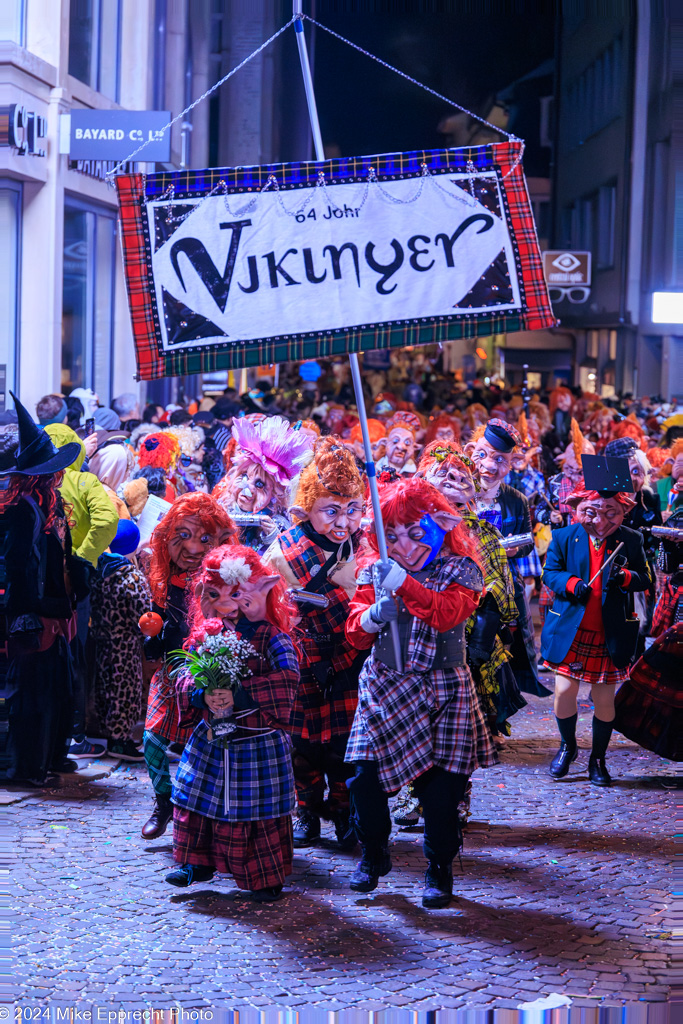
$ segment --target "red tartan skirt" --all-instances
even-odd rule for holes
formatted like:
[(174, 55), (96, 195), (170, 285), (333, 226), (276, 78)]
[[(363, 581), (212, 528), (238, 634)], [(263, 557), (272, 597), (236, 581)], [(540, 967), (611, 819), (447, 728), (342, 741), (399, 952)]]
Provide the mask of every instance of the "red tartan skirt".
[(605, 644), (603, 634), (579, 628), (573, 642), (562, 663), (556, 664), (544, 660), (544, 665), (558, 674), (592, 684), (622, 684), (629, 676), (629, 668), (618, 669), (612, 661)]
[(192, 722), (186, 727), (180, 727), (180, 716), (175, 685), (162, 667), (154, 674), (150, 686), (145, 722), (145, 730), (153, 733), (170, 743), (187, 743), (194, 729), (196, 722)]
[(241, 822), (230, 822), (206, 817), (175, 805), (173, 824), (173, 857), (178, 863), (210, 867), (222, 873), (231, 874), (240, 889), (252, 891), (284, 884), (285, 878), (292, 873), (293, 848), (292, 817), (287, 815), (272, 819)]

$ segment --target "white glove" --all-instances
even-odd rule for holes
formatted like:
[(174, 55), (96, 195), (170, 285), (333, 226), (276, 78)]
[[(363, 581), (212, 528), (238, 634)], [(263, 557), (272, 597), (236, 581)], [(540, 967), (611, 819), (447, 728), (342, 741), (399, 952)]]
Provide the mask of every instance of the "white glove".
[(407, 571), (397, 563), (391, 559), (385, 562), (376, 562), (373, 567), (373, 576), (376, 587), (385, 591), (390, 592), (398, 590), (405, 580), (407, 576)]

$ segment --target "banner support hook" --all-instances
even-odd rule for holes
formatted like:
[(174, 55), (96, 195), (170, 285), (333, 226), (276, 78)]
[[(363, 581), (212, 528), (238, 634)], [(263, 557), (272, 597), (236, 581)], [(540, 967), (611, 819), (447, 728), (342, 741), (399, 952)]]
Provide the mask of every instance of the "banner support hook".
[[(375, 530), (380, 558), (384, 562), (388, 561), (388, 554), (380, 504), (380, 499), (368, 426), (359, 362), (357, 353), (349, 352), (349, 359), (364, 448), (366, 470), (373, 509)], [(325, 157), (304, 30), (302, 5), (304, 0), (293, 0), (293, 17), (311, 128), (317, 162), (323, 162)], [(401, 647), (397, 621), (390, 623), (396, 666), (398, 671), (403, 672)]]

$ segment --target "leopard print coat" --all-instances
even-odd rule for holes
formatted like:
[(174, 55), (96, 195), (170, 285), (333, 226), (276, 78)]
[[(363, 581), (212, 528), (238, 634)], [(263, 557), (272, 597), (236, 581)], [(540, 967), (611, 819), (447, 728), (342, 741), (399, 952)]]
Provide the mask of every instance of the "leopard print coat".
[(105, 576), (98, 575), (92, 587), (91, 598), (91, 632), (95, 640), (95, 708), (104, 736), (113, 741), (123, 741), (130, 738), (131, 728), (144, 717), (142, 705), (143, 671), (143, 638), (138, 626), (140, 616), (151, 609), (151, 596), (144, 574), (129, 562)]

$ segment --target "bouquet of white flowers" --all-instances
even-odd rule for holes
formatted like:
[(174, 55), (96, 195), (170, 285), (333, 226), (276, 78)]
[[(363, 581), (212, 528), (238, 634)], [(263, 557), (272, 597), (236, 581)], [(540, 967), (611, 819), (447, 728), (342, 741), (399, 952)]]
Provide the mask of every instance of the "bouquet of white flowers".
[[(233, 630), (226, 630), (220, 619), (210, 619), (205, 622), (203, 634), (192, 650), (179, 650), (172, 652), (169, 661), (170, 674), (172, 678), (189, 671), (197, 687), (209, 694), (218, 689), (229, 689), (234, 693), (240, 684), (251, 675), (247, 661), (257, 653), (251, 644), (240, 638)], [(210, 719), (213, 737), (218, 740), (228, 737), (236, 728), (231, 713), (223, 717), (212, 714)]]

